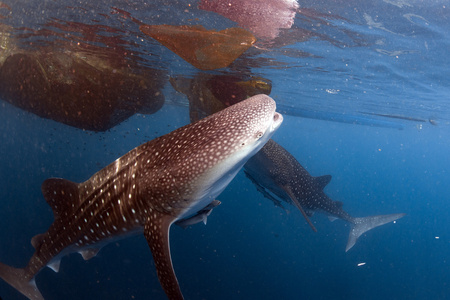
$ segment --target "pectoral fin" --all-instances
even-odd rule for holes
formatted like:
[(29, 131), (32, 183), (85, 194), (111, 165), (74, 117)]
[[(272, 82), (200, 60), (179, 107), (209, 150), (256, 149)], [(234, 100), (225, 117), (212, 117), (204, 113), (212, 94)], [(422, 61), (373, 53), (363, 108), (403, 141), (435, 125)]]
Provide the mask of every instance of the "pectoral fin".
[(292, 191), (289, 186), (284, 186), (283, 188), (286, 192), (290, 198), (291, 200), (295, 205), (301, 212), (304, 217), (314, 232), (317, 232), (317, 230), (310, 220), (308, 216), (302, 207), (297, 199), (292, 192)]
[(148, 218), (144, 227), (144, 233), (152, 253), (160, 283), (169, 299), (172, 300), (181, 300), (183, 297), (173, 268), (171, 259), (169, 239), (169, 232), (171, 224), (174, 222), (175, 218), (172, 216), (163, 214), (158, 212), (153, 212)]

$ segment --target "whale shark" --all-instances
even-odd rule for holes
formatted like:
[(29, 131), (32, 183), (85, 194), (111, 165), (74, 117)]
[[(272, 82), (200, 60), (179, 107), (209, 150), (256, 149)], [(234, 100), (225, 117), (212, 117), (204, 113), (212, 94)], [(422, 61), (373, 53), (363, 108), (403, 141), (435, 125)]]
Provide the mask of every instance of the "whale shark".
[(16, 268), (0, 263), (0, 277), (29, 299), (44, 299), (35, 282), (36, 275), (46, 266), (58, 272), (61, 258), (70, 253), (79, 252), (86, 261), (95, 256), (102, 247), (113, 241), (137, 234), (143, 233), (151, 250), (160, 283), (168, 298), (177, 300), (183, 298), (173, 267), (170, 253), (169, 234), (171, 225), (179, 220), (187, 220), (199, 213), (206, 212), (217, 204), (213, 202), (235, 176), (249, 158), (261, 149), (283, 122), (283, 116), (276, 112), (276, 102), (269, 97), (261, 94), (252, 97), (196, 122), (176, 130), (139, 146), (96, 173), (85, 182), (77, 183), (65, 179), (51, 178), (44, 181), (42, 185), (42, 192), (54, 215), (54, 220), (47, 232), (34, 236), (31, 241), (35, 251), (25, 268)]
[(364, 233), (374, 228), (396, 220), (404, 216), (404, 213), (384, 215), (371, 216), (359, 218), (353, 217), (343, 210), (343, 203), (339, 201), (334, 201), (325, 194), (324, 189), (331, 179), (331, 175), (327, 175), (316, 177), (311, 176), (303, 166), (285, 149), (273, 140), (269, 140), (265, 145), (257, 154), (250, 158), (244, 167), (245, 173), (263, 195), (273, 201), (275, 205), (282, 207), (281, 200), (297, 207), (313, 230), (317, 231), (310, 219), (315, 211), (327, 214), (331, 221), (341, 219), (351, 224), (351, 228), (345, 251), (349, 251), (355, 244), (359, 237)]

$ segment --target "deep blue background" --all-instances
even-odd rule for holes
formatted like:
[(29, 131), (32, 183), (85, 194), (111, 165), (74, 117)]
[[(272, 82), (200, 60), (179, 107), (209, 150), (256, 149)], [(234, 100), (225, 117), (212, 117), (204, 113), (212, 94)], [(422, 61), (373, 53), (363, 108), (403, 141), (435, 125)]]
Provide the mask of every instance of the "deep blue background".
[[(291, 152), (313, 176), (332, 174), (332, 180), (325, 191), (334, 200), (342, 201), (347, 212), (356, 217), (379, 214), (408, 213), (404, 218), (366, 233), (348, 253), (344, 252), (350, 227), (341, 220), (331, 223), (324, 215), (316, 214), (312, 219), (319, 232), (313, 233), (297, 209), (287, 205), (288, 213), (264, 198), (241, 172), (218, 199), (223, 203), (209, 216), (207, 227), (201, 224), (185, 229), (173, 227), (171, 231), (172, 258), (182, 291), (187, 299), (449, 299), (450, 207), (450, 165), (449, 46), (448, 9), (443, 1), (420, 2), (370, 1), (305, 1), (302, 5), (323, 12), (331, 11), (348, 19), (332, 21), (329, 27), (323, 26), (322, 33), (338, 39), (336, 28), (352, 29), (360, 35), (366, 44), (337, 47), (323, 41), (311, 40), (289, 46), (321, 57), (285, 57), (275, 51), (261, 54), (287, 63), (287, 68), (255, 68), (255, 72), (273, 81), (272, 97), (281, 105), (292, 108), (274, 139)], [(18, 267), (25, 266), (33, 251), (30, 240), (35, 234), (45, 232), (54, 218), (40, 191), (41, 182), (50, 177), (60, 177), (80, 182), (141, 143), (171, 131), (189, 122), (187, 107), (169, 103), (187, 103), (184, 95), (178, 94), (168, 85), (165, 90), (167, 105), (153, 116), (137, 115), (106, 133), (87, 132), (40, 118), (0, 101), (0, 261)], [(150, 251), (144, 238), (137, 236), (104, 247), (96, 258), (86, 262), (76, 253), (63, 258), (59, 274), (45, 268), (37, 277), (36, 282), (46, 299), (166, 299), (159, 284)], [(402, 125), (404, 130), (348, 124), (296, 117), (294, 112), (302, 109), (323, 112), (356, 114), (360, 111), (438, 119), (438, 125), (390, 119)], [(196, 70), (163, 48), (162, 64), (167, 63), (171, 75), (191, 75)], [(184, 5), (178, 4), (178, 14), (165, 7), (156, 21), (169, 23), (177, 18), (194, 18), (196, 14), (183, 15)], [(10, 287), (0, 280), (0, 296), (4, 299), (23, 299)], [(219, 16), (198, 12), (199, 16), (218, 22), (210, 26), (222, 27), (230, 23)], [(151, 24), (152, 11), (133, 11), (134, 15)], [(389, 55), (378, 50), (400, 51), (399, 55)], [(372, 18), (378, 27), (367, 25), (367, 15)], [(95, 10), (87, 10), (86, 19), (96, 16)], [(304, 19), (297, 19), (295, 25), (305, 28)], [(109, 2), (102, 8), (109, 14)], [(416, 15), (408, 22), (408, 14)]]

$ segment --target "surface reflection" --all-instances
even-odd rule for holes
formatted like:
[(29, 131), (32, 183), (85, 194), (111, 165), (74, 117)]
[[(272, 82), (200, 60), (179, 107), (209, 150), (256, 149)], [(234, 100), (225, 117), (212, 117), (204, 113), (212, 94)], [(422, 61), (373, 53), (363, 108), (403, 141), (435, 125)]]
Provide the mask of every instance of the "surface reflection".
[(212, 75), (203, 73), (199, 73), (193, 78), (180, 76), (170, 78), (170, 82), (175, 90), (186, 95), (189, 101), (189, 110), (191, 123), (219, 111), (229, 106), (237, 103), (249, 97), (259, 94), (270, 94), (272, 86), (270, 80), (254, 76), (246, 75), (237, 76), (228, 74), (216, 75)]
[(234, 0), (230, 1), (202, 0), (199, 4), (199, 9), (215, 12), (237, 23), (242, 27), (250, 31), (259, 39), (268, 42), (279, 36), (280, 29), (287, 29), (291, 28), (294, 22), (296, 11), (299, 6), (296, 0), (279, 1), (275, 0), (254, 1), (250, 0)]
[(241, 28), (230, 28), (220, 31), (212, 30), (208, 30), (203, 27), (198, 25), (190, 26), (185, 25), (181, 26), (161, 25), (140, 25), (141, 31), (155, 39), (172, 51), (197, 68), (203, 70), (212, 70), (227, 67), (244, 52), (255, 43), (256, 39), (251, 33)]
[[(0, 97), (14, 105), (42, 117), (82, 129), (97, 131), (108, 130), (136, 113), (151, 114), (160, 109), (165, 101), (161, 90), (165, 83), (165, 71), (144, 67), (137, 63), (124, 47), (120, 45), (116, 37), (101, 36), (96, 33), (100, 27), (77, 23), (52, 22), (52, 27), (60, 29), (59, 33), (46, 29), (14, 37), (8, 34), (13, 29), (2, 26), (2, 52), (0, 52)], [(33, 39), (47, 37), (52, 37), (37, 43), (29, 42)], [(105, 47), (92, 44), (92, 41), (114, 47)], [(65, 40), (52, 40), (57, 35), (64, 36)], [(21, 39), (27, 40), (29, 45), (25, 48), (21, 43)], [(70, 32), (66, 31), (70, 27)]]

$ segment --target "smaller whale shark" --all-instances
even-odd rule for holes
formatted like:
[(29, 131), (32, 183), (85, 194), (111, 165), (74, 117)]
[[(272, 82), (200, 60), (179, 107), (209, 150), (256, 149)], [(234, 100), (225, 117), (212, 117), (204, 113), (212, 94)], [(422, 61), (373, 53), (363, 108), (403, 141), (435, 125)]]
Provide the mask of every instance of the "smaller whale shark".
[(42, 185), (43, 195), (53, 210), (54, 220), (47, 232), (34, 236), (31, 241), (35, 251), (25, 268), (16, 268), (0, 263), (0, 277), (29, 299), (42, 300), (43, 297), (35, 283), (35, 277), (46, 265), (58, 273), (61, 257), (78, 251), (85, 260), (94, 257), (103, 246), (116, 240), (143, 233), (151, 250), (160, 283), (169, 299), (178, 300), (183, 298), (172, 264), (169, 240), (170, 226), (180, 220), (191, 224), (202, 221), (209, 210), (218, 205), (214, 200), (224, 190), (250, 157), (262, 148), (282, 123), (284, 117), (277, 113), (275, 100), (265, 95), (257, 95), (205, 118), (141, 145), (137, 147), (96, 173), (89, 179), (81, 184), (58, 178), (47, 179)]
[(248, 161), (244, 167), (247, 177), (256, 185), (258, 190), (266, 197), (273, 201), (278, 206), (282, 207), (279, 199), (296, 206), (301, 212), (313, 230), (317, 231), (309, 218), (317, 211), (328, 215), (332, 222), (338, 218), (351, 223), (351, 228), (348, 241), (346, 248), (346, 252), (351, 249), (362, 234), (374, 228), (396, 220), (404, 216), (405, 213), (373, 216), (358, 218), (353, 217), (343, 210), (343, 203), (338, 201), (333, 201), (327, 196), (323, 190), (330, 181), (332, 176), (328, 175), (317, 177), (312, 177), (291, 154), (281, 146), (272, 140), (269, 140), (263, 148)]

